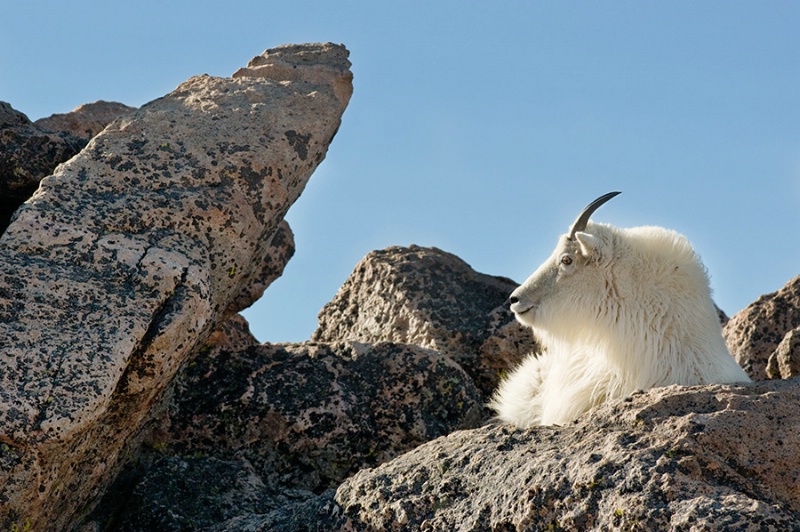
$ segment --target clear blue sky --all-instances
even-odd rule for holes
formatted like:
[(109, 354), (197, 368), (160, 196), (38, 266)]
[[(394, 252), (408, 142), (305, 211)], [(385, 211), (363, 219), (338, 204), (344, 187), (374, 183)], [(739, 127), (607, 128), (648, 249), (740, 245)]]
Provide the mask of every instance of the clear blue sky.
[(316, 315), (367, 252), (392, 245), (434, 245), (461, 257), (479, 271), (523, 280), (546, 257), (583, 205), (611, 189), (625, 192), (600, 210), (595, 219), (625, 226), (655, 224), (676, 229), (691, 238), (711, 273), (716, 302), (730, 315), (800, 274), (800, 2), (747, 1), (591, 2), (534, 1), (276, 2), (141, 1), (132, 2), (0, 0), (0, 97), (34, 120), (101, 99), (138, 106), (167, 93), (190, 76), (205, 73), (226, 77), (263, 50), (283, 43), (333, 41), (350, 48), (355, 91), (329, 155), (287, 217), (295, 233), (297, 252), (283, 275), (245, 315), (260, 341), (307, 340), (316, 325)]

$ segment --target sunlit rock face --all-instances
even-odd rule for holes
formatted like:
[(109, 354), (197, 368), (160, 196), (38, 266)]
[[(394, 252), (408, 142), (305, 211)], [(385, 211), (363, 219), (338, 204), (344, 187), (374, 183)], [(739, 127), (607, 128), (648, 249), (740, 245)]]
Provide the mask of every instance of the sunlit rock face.
[[(35, 194), (19, 209), (0, 242), (0, 523), (36, 529), (65, 529), (90, 505), (115, 475), (139, 429), (177, 370), (205, 340), (230, 308), (240, 308), (245, 285), (260, 277), (281, 220), (325, 155), (350, 97), (351, 75), (345, 47), (327, 44), (286, 46), (265, 52), (231, 78), (193, 77), (168, 94), (111, 123), (78, 154), (41, 182)], [(264, 61), (282, 68), (263, 68)], [(291, 80), (279, 73), (291, 69)]]

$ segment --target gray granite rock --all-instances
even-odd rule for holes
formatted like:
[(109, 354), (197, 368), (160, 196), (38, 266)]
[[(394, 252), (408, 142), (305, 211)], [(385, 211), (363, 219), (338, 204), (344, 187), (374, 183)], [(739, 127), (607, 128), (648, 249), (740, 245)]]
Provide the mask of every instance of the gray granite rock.
[(769, 378), (790, 378), (800, 376), (800, 328), (796, 328), (788, 332), (771, 355), (768, 361), (766, 372)]
[(345, 47), (328, 44), (289, 46), (266, 52), (256, 62), (278, 55), (282, 64), (295, 66), (293, 80), (269, 78), (269, 70), (240, 69), (235, 78), (193, 77), (174, 91), (115, 122), (93, 138), (85, 149), (41, 182), (39, 190), (21, 209), (0, 240), (0, 481), (0, 524), (3, 528), (30, 526), (36, 529), (65, 529), (95, 502), (128, 458), (140, 429), (177, 371), (206, 340), (250, 282), (262, 273), (268, 240), (324, 155), (346, 107), (352, 77)]
[(362, 471), (341, 485), (334, 496), (338, 507), (330, 506), (328, 527), (343, 530), (795, 530), (800, 520), (800, 416), (795, 406), (800, 398), (798, 381), (775, 381), (751, 386), (666, 387), (638, 394), (627, 400), (601, 406), (565, 428), (545, 427), (523, 431), (501, 426), (454, 433), (434, 441), (375, 469)]
[(762, 296), (756, 301), (732, 317), (725, 326), (723, 332), (728, 346), (737, 361), (754, 380), (762, 380), (768, 377), (767, 368), (770, 358), (788, 333), (800, 326), (800, 275), (776, 292)]
[(44, 130), (56, 132), (66, 132), (73, 136), (87, 141), (96, 135), (114, 120), (135, 110), (135, 108), (116, 102), (100, 101), (81, 105), (70, 112), (55, 114), (35, 121), (34, 125)]
[(435, 248), (411, 247), (392, 247), (370, 253), (361, 261), (333, 299), (320, 312), (318, 329), (313, 333), (312, 340), (327, 342), (350, 340), (370, 343), (384, 341), (408, 343), (433, 349), (448, 355), (461, 364), (485, 396), (489, 396), (496, 386), (502, 373), (512, 367), (537, 347), (530, 330), (518, 324), (504, 303), (517, 284), (509, 279), (477, 273), (458, 257)]
[(127, 498), (126, 510), (114, 517), (114, 530), (121, 532), (138, 532), (146, 530), (171, 531), (201, 530), (242, 515), (255, 514), (265, 514), (312, 498), (315, 494), (296, 490), (285, 490), (266, 485), (246, 460), (220, 460), (214, 457), (195, 456), (182, 458), (165, 457), (157, 461), (150, 469), (147, 476), (135, 488)]
[(53, 172), (56, 166), (74, 156), (86, 145), (86, 141), (64, 132), (52, 132), (43, 130), (32, 123), (25, 114), (15, 110), (7, 102), (0, 102), (0, 235), (5, 230), (13, 214), (34, 192), (38, 188), (40, 180)]
[(150, 446), (165, 449), (172, 454), (187, 456), (198, 452), (226, 459), (244, 457), (252, 464), (267, 485), (318, 492), (335, 486), (362, 468), (378, 465), (423, 443), (457, 429), (478, 426), (485, 414), (480, 395), (464, 371), (446, 356), (417, 346), (389, 343), (370, 345), (350, 342), (335, 344), (265, 344), (236, 352), (213, 348), (202, 353), (178, 380), (171, 406), (167, 432)]

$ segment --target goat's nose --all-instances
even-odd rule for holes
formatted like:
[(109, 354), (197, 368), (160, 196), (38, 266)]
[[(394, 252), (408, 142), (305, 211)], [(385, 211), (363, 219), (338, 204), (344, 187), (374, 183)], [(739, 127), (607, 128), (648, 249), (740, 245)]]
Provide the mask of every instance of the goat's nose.
[(510, 306), (518, 302), (519, 300), (520, 299), (516, 296), (513, 295), (509, 297), (506, 302), (508, 306)]

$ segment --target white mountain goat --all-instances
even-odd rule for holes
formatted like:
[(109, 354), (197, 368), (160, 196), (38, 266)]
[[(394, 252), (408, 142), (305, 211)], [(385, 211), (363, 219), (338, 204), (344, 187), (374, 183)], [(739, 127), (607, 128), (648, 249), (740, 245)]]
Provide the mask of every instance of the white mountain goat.
[(568, 423), (594, 406), (610, 399), (624, 397), (636, 390), (673, 384), (687, 385), (741, 382), (750, 380), (728, 352), (715, 306), (712, 301), (706, 270), (686, 238), (676, 232), (658, 227), (618, 228), (588, 221), (593, 212), (620, 192), (612, 192), (599, 198), (586, 207), (573, 224), (568, 234), (561, 237), (553, 253), (510, 297), (511, 308), (519, 322), (532, 328), (544, 349), (540, 356), (530, 355), (501, 383), (490, 404), (500, 421), (523, 427)]

